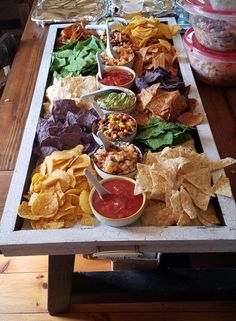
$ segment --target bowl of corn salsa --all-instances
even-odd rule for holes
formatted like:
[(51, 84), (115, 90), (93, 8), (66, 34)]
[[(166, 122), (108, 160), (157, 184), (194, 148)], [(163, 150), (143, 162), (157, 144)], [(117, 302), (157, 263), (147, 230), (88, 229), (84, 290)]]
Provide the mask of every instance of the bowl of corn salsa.
[(108, 56), (106, 51), (101, 52), (101, 58), (102, 62), (104, 65), (113, 66), (126, 66), (132, 68), (132, 67), (134, 63), (134, 53), (131, 47), (124, 47), (116, 46), (112, 48), (115, 52), (117, 56), (117, 58), (111, 58)]
[(115, 146), (119, 147), (120, 150), (115, 149), (112, 148), (108, 151), (105, 150), (104, 146), (100, 146), (94, 154), (92, 158), (95, 169), (98, 175), (102, 178), (107, 178), (116, 175), (133, 178), (137, 172), (137, 163), (142, 162), (142, 154), (138, 147), (128, 142), (115, 142)]
[(97, 135), (97, 132), (102, 131), (103, 133), (109, 141), (117, 141), (132, 142), (137, 132), (137, 123), (135, 119), (126, 113), (110, 113), (105, 115), (101, 120), (95, 121), (92, 127), (92, 133), (95, 140), (99, 145), (103, 145), (101, 141)]

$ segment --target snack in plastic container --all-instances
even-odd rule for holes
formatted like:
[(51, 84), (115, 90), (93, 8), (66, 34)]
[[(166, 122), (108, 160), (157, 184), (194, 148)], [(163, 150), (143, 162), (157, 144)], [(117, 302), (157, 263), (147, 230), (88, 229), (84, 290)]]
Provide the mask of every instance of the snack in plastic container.
[(212, 6), (213, 9), (228, 10), (236, 9), (236, 1), (234, 0), (210, 0), (210, 2)]
[(190, 13), (190, 22), (195, 32), (196, 37), (199, 42), (205, 47), (213, 50), (222, 51), (232, 51), (236, 50), (236, 9), (232, 10), (214, 10), (210, 4), (209, 0), (205, 0), (204, 5), (201, 0), (184, 0), (184, 7), (186, 11)]
[(219, 86), (230, 86), (236, 84), (236, 52), (224, 52), (224, 53), (211, 50), (204, 47), (198, 42), (194, 33), (193, 28), (189, 28), (186, 32), (183, 39), (185, 47), (187, 51), (190, 63), (197, 77), (204, 82), (210, 85)]

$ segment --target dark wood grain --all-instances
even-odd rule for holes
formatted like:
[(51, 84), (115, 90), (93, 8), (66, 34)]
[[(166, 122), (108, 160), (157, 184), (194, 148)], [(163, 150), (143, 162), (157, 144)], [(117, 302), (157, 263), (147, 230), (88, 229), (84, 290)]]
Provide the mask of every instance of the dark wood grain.
[[(200, 82), (197, 82), (198, 89), (204, 106), (212, 132), (219, 154), (221, 158), (227, 157), (231, 157), (236, 158), (236, 88), (223, 88), (207, 86), (207, 85)], [(236, 164), (226, 168), (226, 173), (230, 180), (231, 185), (234, 197), (236, 199)]]
[(48, 279), (48, 312), (52, 315), (59, 313), (64, 313), (69, 311), (70, 306), (72, 283), (73, 271), (74, 267), (74, 263), (75, 255), (63, 255), (61, 256), (49, 256)]

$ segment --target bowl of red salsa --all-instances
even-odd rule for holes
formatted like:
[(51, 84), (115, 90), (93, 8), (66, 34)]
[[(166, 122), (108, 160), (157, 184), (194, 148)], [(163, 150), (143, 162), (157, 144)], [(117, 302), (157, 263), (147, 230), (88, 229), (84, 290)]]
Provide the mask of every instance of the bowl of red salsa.
[(129, 88), (129, 90), (133, 86), (136, 74), (135, 73), (131, 68), (123, 66), (105, 66), (105, 73), (103, 73), (103, 78), (101, 79), (97, 74), (97, 82), (98, 80), (100, 86), (103, 87), (117, 86), (120, 87)]
[(134, 196), (135, 181), (130, 178), (118, 176), (105, 179), (101, 181), (102, 185), (111, 193), (104, 196), (102, 200), (95, 189), (94, 187), (91, 191), (89, 200), (91, 208), (96, 218), (101, 222), (110, 226), (116, 227), (120, 227), (124, 226), (129, 225), (137, 221), (142, 214), (145, 206), (146, 198), (145, 192)]

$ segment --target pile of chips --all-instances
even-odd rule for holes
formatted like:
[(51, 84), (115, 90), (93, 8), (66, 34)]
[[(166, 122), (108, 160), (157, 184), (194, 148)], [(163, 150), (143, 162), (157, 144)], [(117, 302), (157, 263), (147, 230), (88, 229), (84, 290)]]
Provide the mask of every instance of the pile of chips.
[(176, 77), (178, 70), (177, 57), (174, 46), (171, 45), (168, 41), (159, 39), (159, 43), (157, 43), (146, 47), (142, 47), (136, 54), (134, 69), (137, 75), (141, 75), (147, 71), (155, 69), (158, 67), (162, 67)]
[(63, 28), (60, 35), (56, 40), (56, 44), (57, 48), (59, 48), (65, 44), (72, 43), (79, 40), (84, 40), (92, 36), (93, 35), (97, 35), (97, 34), (93, 29), (92, 31), (85, 28), (85, 26), (87, 23), (87, 21), (86, 21), (79, 23), (75, 23), (67, 27)]
[(18, 212), (19, 216), (30, 220), (33, 229), (41, 229), (71, 227), (78, 222), (83, 225), (93, 225), (93, 219), (91, 216), (92, 212), (89, 203), (89, 195), (91, 187), (84, 174), (84, 169), (88, 168), (92, 171), (90, 158), (87, 154), (82, 154), (83, 149), (83, 145), (78, 145), (71, 150), (61, 151), (54, 151), (51, 155), (46, 157), (44, 161), (34, 170), (28, 195), (23, 195), (27, 201), (23, 201), (18, 208)]
[(71, 99), (75, 100), (77, 107), (83, 109), (90, 109), (94, 100), (93, 98), (83, 98), (85, 99), (80, 98), (82, 95), (98, 90), (98, 84), (94, 76), (82, 76), (80, 75), (76, 77), (70, 77), (62, 78), (58, 80), (54, 80), (53, 85), (49, 86), (46, 91), (45, 95), (47, 100), (44, 104), (44, 110), (45, 114), (46, 114), (52, 111), (54, 101), (64, 99)]
[(134, 16), (131, 20), (127, 26), (123, 30), (124, 33), (128, 34), (132, 44), (134, 50), (138, 50), (143, 47), (145, 47), (151, 44), (156, 43), (161, 39), (170, 39), (177, 33), (179, 29), (179, 25), (170, 25), (162, 23), (157, 19), (153, 18), (155, 17), (146, 18), (142, 16)]
[(140, 94), (137, 95), (137, 102), (135, 114), (135, 117), (138, 123), (142, 125), (146, 123), (150, 115), (157, 117), (165, 121), (178, 121), (188, 126), (195, 126), (201, 123), (204, 118), (205, 114), (193, 114), (193, 110), (195, 109), (196, 105), (196, 101), (192, 99), (187, 99), (181, 95), (179, 90), (172, 91), (168, 91), (160, 89), (160, 82), (145, 89), (142, 89)]
[(172, 225), (185, 226), (198, 225), (213, 226), (221, 223), (213, 207), (210, 202), (210, 198), (218, 194), (230, 197), (232, 196), (229, 179), (224, 176), (220, 176), (212, 187), (212, 172), (230, 165), (236, 163), (236, 159), (228, 158), (216, 161), (209, 161), (204, 153), (199, 154), (191, 148), (179, 146), (174, 148), (165, 147), (162, 152), (156, 153), (147, 153), (145, 160), (143, 164), (138, 164), (138, 173), (136, 178), (135, 191), (136, 195), (143, 192), (147, 193), (149, 200), (141, 218), (143, 225), (167, 226)]

